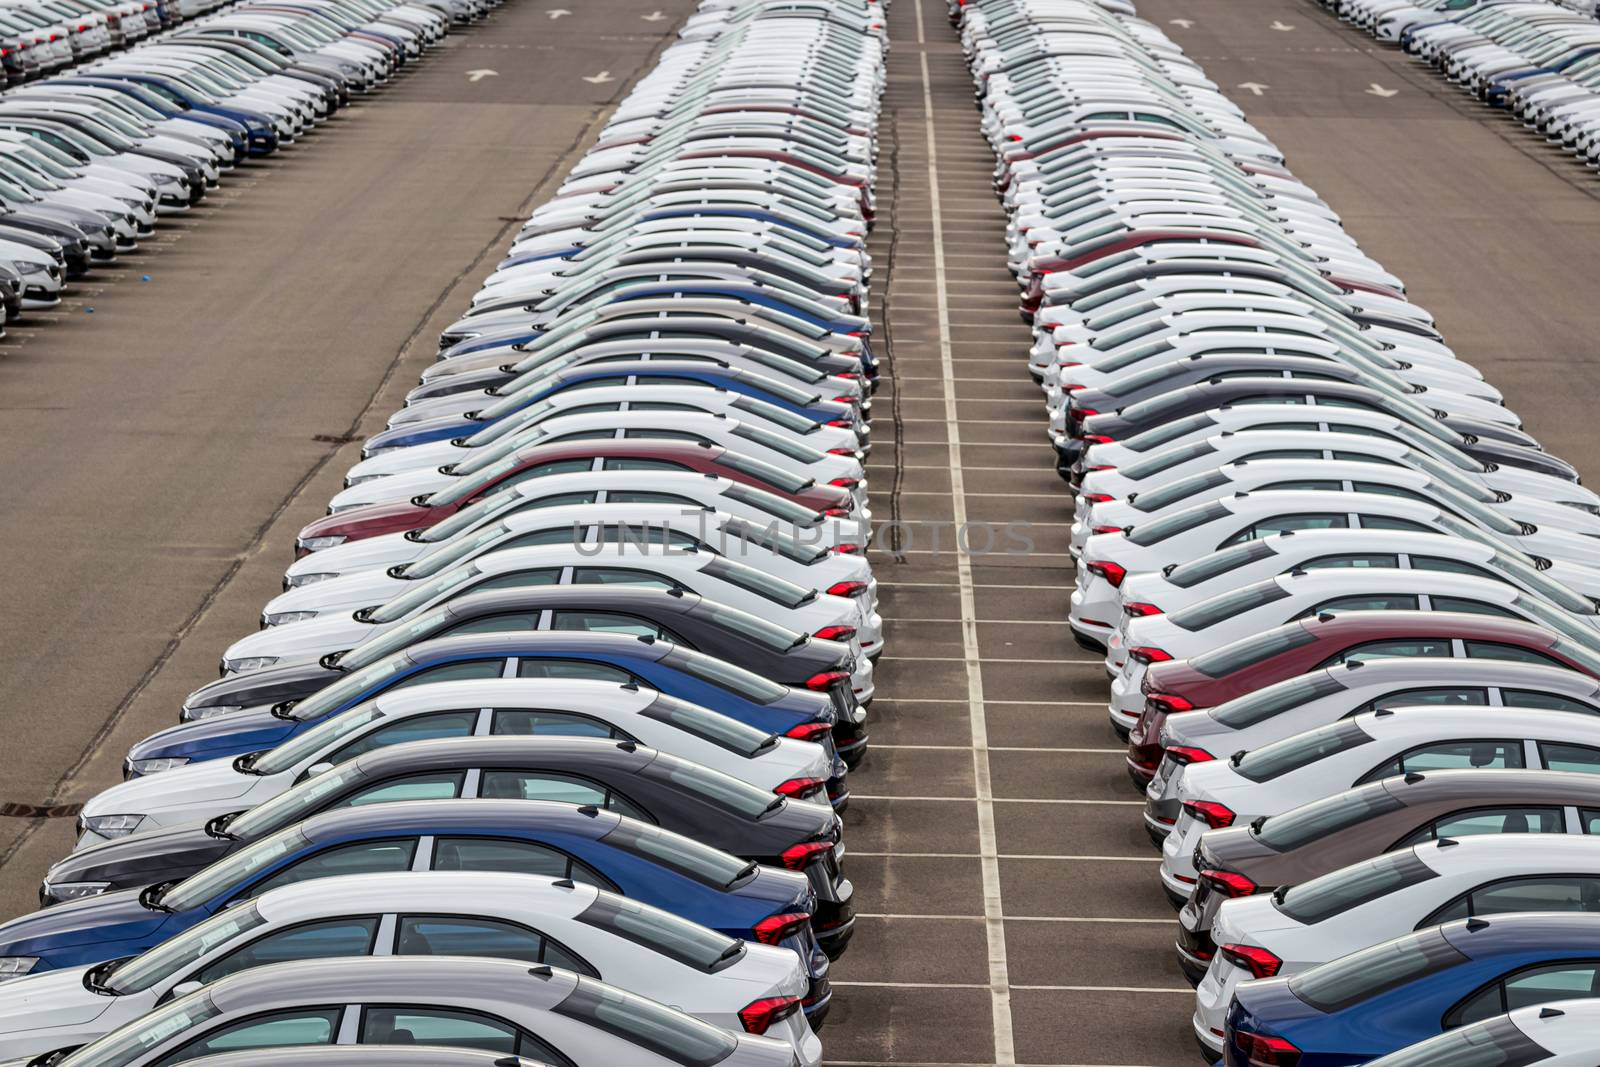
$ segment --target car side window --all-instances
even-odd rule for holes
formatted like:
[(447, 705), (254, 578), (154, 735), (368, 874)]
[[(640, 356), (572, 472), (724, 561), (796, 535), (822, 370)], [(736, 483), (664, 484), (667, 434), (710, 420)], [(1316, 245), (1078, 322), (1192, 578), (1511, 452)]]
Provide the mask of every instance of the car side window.
[(1561, 667), (1567, 667), (1561, 661), (1532, 649), (1497, 642), (1475, 641), (1464, 641), (1467, 656), (1471, 658), (1490, 659), (1529, 663)]
[(677, 583), (667, 578), (646, 572), (622, 568), (580, 567), (574, 569), (572, 580), (574, 584), (619, 584), (636, 585), (647, 588), (670, 590), (678, 587)]
[(631, 544), (642, 545), (646, 550), (665, 548), (694, 548), (699, 546), (700, 540), (687, 533), (667, 528), (664, 524), (640, 523), (602, 523), (599, 529), (599, 540), (606, 544)]
[(1342, 489), (1343, 483), (1337, 480), (1329, 479), (1296, 479), (1276, 482), (1263, 485), (1258, 487), (1258, 491), (1338, 491)]
[(629, 739), (623, 732), (602, 721), (578, 714), (537, 709), (497, 709), (491, 713), (490, 734), (502, 736), (566, 736)]
[(1404, 773), (1462, 769), (1521, 769), (1524, 765), (1522, 741), (1506, 739), (1450, 742), (1420, 746), (1383, 763), (1358, 780), (1359, 784)]
[(330, 848), (301, 859), (253, 886), (247, 895), (258, 896), (272, 889), (308, 880), (347, 874), (404, 872), (410, 869), (417, 844), (414, 838), (359, 842)]
[(441, 837), (436, 840), (431, 870), (486, 871), (500, 873), (521, 873), (553, 878), (568, 878), (577, 883), (612, 890), (616, 889), (610, 882), (588, 866), (556, 849), (528, 841), (508, 838), (475, 838)]
[(1411, 565), (1413, 569), (1435, 571), (1483, 577), (1499, 577), (1492, 572), (1475, 564), (1439, 557), (1411, 556)]
[(1321, 667), (1340, 663), (1359, 662), (1382, 658), (1447, 658), (1451, 656), (1451, 642), (1447, 639), (1430, 639), (1421, 638), (1385, 640), (1369, 642), (1354, 646), (1334, 655), (1322, 663)]
[(481, 796), (490, 799), (513, 799), (549, 801), (577, 805), (591, 805), (616, 811), (623, 815), (646, 821), (655, 821), (623, 796), (599, 783), (579, 777), (543, 771), (485, 770), (482, 775)]
[(451, 916), (403, 916), (399, 919), (395, 954), (480, 957), (512, 959), (532, 963), (546, 963), (571, 969), (595, 978), (603, 977), (592, 966), (541, 933), (507, 921)]
[(525, 533), (496, 546), (496, 551), (512, 548), (542, 547), (582, 543), (571, 525), (552, 529)]
[(328, 810), (393, 802), (446, 799), (460, 797), (465, 777), (465, 771), (446, 771), (408, 775), (373, 784), (346, 797), (330, 806)]
[(543, 463), (509, 475), (474, 496), (475, 500), (507, 491), (524, 482), (537, 478), (560, 474), (585, 472), (591, 470), (592, 460), (586, 459), (573, 459)]
[(1516, 833), (1560, 833), (1564, 829), (1561, 809), (1529, 807), (1468, 810), (1441, 818), (1421, 828), (1398, 844), (1396, 848), (1405, 847), (1440, 838), (1455, 838), (1491, 834)]
[(1398, 555), (1389, 554), (1364, 554), (1360, 555), (1338, 555), (1321, 557), (1300, 564), (1300, 569), (1311, 570), (1338, 568), (1377, 568), (1396, 569), (1399, 565)]
[(1526, 969), (1508, 976), (1473, 995), (1446, 1014), (1444, 1022), (1447, 1027), (1462, 1026), (1526, 1007), (1570, 999), (1591, 998), (1600, 992), (1600, 961), (1578, 961), (1574, 960)]
[(1581, 745), (1544, 742), (1540, 742), (1538, 746), (1541, 757), (1547, 769), (1584, 773), (1600, 773), (1600, 748)]
[(553, 613), (551, 630), (600, 632), (649, 637), (677, 642), (675, 637), (659, 625), (638, 617), (621, 613), (575, 610), (558, 610)]
[(633, 681), (631, 674), (623, 669), (602, 663), (574, 660), (524, 658), (519, 660), (517, 678), (552, 678), (597, 680), (626, 684)]
[(665, 460), (636, 457), (612, 457), (604, 460), (602, 469), (608, 471), (688, 471), (692, 469), (687, 465)]
[(391, 687), (396, 689), (438, 682), (498, 678), (503, 674), (505, 662), (503, 658), (471, 660), (442, 664), (414, 673)]
[(316, 959), (367, 955), (371, 953), (379, 922), (378, 916), (341, 918), (308, 923), (267, 934), (218, 959), (190, 977), (207, 984), (242, 970), (276, 963)]
[(1501, 606), (1478, 600), (1461, 597), (1432, 595), (1430, 599), (1433, 610), (1474, 614), (1513, 619), (1522, 619), (1519, 615)]
[(1482, 688), (1454, 687), (1435, 688), (1411, 690), (1387, 695), (1368, 704), (1364, 710), (1376, 710), (1417, 705), (1438, 706), (1489, 706), (1487, 690)]
[(474, 586), (474, 592), (521, 588), (550, 586), (559, 584), (560, 576), (560, 569), (542, 569), (527, 571), (517, 571), (504, 574), (491, 578)]
[(1348, 528), (1349, 522), (1344, 514), (1305, 514), (1278, 516), (1256, 522), (1222, 542), (1218, 547), (1225, 547), (1289, 531)]
[(426, 1045), (470, 1049), (509, 1055), (517, 1054), (521, 1034), (518, 1028), (507, 1021), (480, 1013), (427, 1007), (369, 1007), (364, 1010), (358, 1043), (380, 1045)]
[(1358, 514), (1359, 527), (1363, 529), (1376, 530), (1391, 530), (1430, 533), (1437, 533), (1437, 530), (1423, 523), (1400, 517)]
[(1503, 701), (1507, 706), (1565, 711), (1593, 714), (1600, 714), (1600, 709), (1582, 701), (1547, 692), (1520, 690), (1504, 690), (1502, 694)]
[(541, 612), (536, 611), (495, 614), (469, 620), (448, 628), (434, 636), (457, 636), (489, 633), (537, 631)]
[(1294, 618), (1305, 618), (1324, 612), (1392, 610), (1416, 610), (1421, 604), (1416, 596), (1400, 594), (1366, 594), (1332, 598), (1300, 613)]
[(380, 747), (421, 740), (472, 735), (479, 711), (473, 710), (446, 711), (415, 716), (391, 722), (356, 739), (324, 758), (326, 762), (338, 764)]
[(156, 1067), (169, 1067), (205, 1056), (233, 1051), (333, 1044), (342, 1012), (340, 1006), (300, 1008), (257, 1016), (221, 1026), (189, 1042), (157, 1061)]

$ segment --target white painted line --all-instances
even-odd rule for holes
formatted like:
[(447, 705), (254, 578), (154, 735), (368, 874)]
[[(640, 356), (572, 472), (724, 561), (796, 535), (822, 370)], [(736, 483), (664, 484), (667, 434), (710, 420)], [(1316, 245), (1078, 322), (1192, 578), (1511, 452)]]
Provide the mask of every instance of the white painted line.
[[(957, 557), (963, 637), (967, 658), (968, 695), (982, 875), (995, 1067), (1011, 1067), (1016, 1061), (997, 843), (987, 749), (987, 731), (971, 562), (964, 554)], [(945, 415), (948, 421), (952, 516), (958, 530), (966, 523), (958, 406), (950, 382), (954, 376), (947, 285), (945, 268), (933, 104), (922, 3), (914, 3), (928, 155), (928, 174), (939, 349)]]
[[(1109, 754), (1126, 755), (1128, 748), (1082, 747), (995, 746), (991, 745), (990, 752), (1022, 752), (1078, 754)], [(929, 750), (936, 751), (951, 750), (966, 751), (969, 746), (953, 745), (905, 745), (874, 743), (873, 750)]]
[[(1053, 584), (1049, 583), (1017, 584), (973, 583), (973, 589), (1026, 589), (1049, 590), (1070, 590), (1076, 587), (1072, 584)], [(879, 587), (930, 587), (943, 589), (948, 588), (948, 582), (919, 582), (897, 581), (889, 579), (879, 579)]]
[[(1026, 916), (1008, 915), (1004, 918), (1009, 922), (1112, 924), (1147, 925), (1169, 926), (1174, 921), (1172, 917), (1154, 918), (1048, 916)], [(983, 915), (939, 914), (856, 913), (857, 919), (948, 921), (980, 921), (984, 919)]]
[[(984, 662), (1037, 665), (1103, 665), (1104, 659), (1097, 660), (1062, 658), (1019, 658), (983, 657)], [(942, 663), (961, 662), (964, 657), (950, 656), (909, 656), (886, 654), (880, 658), (879, 662), (937, 662)], [(975, 661), (979, 654), (974, 651), (966, 654), (965, 659), (969, 662)]]
[[(1076, 854), (999, 854), (999, 860), (1082, 862), (1130, 862), (1159, 864), (1163, 859), (1159, 856), (1127, 856)], [(979, 858), (978, 853), (958, 852), (870, 852), (850, 849), (847, 856), (858, 858), (959, 858), (974, 859)]]
[[(1144, 801), (1130, 800), (1059, 799), (987, 796), (981, 799), (981, 805), (987, 807), (999, 803), (1102, 806), (1129, 806), (1144, 807)], [(891, 795), (865, 794), (853, 791), (850, 798), (854, 801), (901, 801), (971, 803), (980, 802), (980, 798), (973, 796)], [(986, 856), (997, 857), (997, 853), (989, 852)]]
[[(1046, 620), (984, 619), (979, 622), (985, 625), (1028, 625), (1051, 626), (1067, 626), (1071, 624), (1064, 620)], [(920, 623), (949, 623), (963, 621), (955, 618), (906, 618), (883, 616), (883, 622)]]
[[(1085, 985), (1019, 985), (1009, 988), (1028, 991), (1145, 993), (1181, 993), (1194, 996), (1195, 990), (1190, 987), (1093, 986)], [(984, 989), (989, 987), (976, 983), (943, 983), (868, 981), (831, 981), (831, 985), (836, 988), (962, 989)], [(860, 1061), (839, 1061), (829, 1060), (830, 1065)], [(941, 1064), (936, 1067), (953, 1067), (948, 1064)], [(994, 1065), (980, 1065), (980, 1067), (994, 1067)], [(908, 1067), (902, 1063), (895, 1067)], [(1008, 1063), (1015, 1064), (1014, 1058)]]
[[(985, 704), (990, 705), (1034, 706), (1039, 707), (1083, 707), (1106, 708), (1106, 701), (1041, 701), (998, 699), (988, 699)], [(874, 703), (946, 703), (965, 704), (965, 700), (949, 698), (909, 697), (879, 696)]]

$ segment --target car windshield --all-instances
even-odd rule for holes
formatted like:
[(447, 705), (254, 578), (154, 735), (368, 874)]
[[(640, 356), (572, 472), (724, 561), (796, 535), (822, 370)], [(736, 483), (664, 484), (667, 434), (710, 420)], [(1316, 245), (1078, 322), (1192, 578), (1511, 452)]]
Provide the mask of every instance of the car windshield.
[(1500, 1017), (1443, 1034), (1371, 1062), (1369, 1067), (1526, 1067), (1551, 1058), (1553, 1054), (1527, 1036), (1510, 1017)]
[(1451, 946), (1438, 929), (1429, 929), (1356, 952), (1329, 963), (1315, 967), (1289, 979), (1289, 990), (1304, 1003), (1325, 1013), (1340, 1011), (1435, 973), (1467, 962), (1467, 958)]
[(190, 1031), (221, 1014), (206, 993), (200, 992), (172, 1002), (86, 1046), (71, 1056), (75, 1067), (122, 1067), (142, 1058), (147, 1051), (167, 1041), (175, 1035)]
[(314, 814), (327, 799), (366, 779), (368, 774), (357, 763), (351, 762), (297, 784), (292, 788), (240, 814), (227, 824), (227, 832), (235, 838), (247, 840), (271, 833)]
[(1206, 629), (1216, 624), (1290, 596), (1277, 578), (1270, 578), (1227, 592), (1221, 593), (1175, 612), (1168, 616), (1170, 622), (1188, 631), (1195, 632)]
[(247, 767), (249, 772), (259, 775), (272, 775), (289, 771), (363, 729), (370, 724), (386, 717), (373, 701), (332, 717), (313, 728), (256, 757)]
[(338, 656), (337, 665), (343, 672), (358, 670), (437, 633), (454, 618), (452, 610), (445, 605), (405, 623), (394, 625), (380, 632)]
[(1234, 763), (1235, 772), (1248, 780), (1260, 783), (1278, 778), (1324, 758), (1368, 744), (1374, 739), (1353, 719), (1329, 725), (1269, 744), (1245, 754)]
[(788, 695), (788, 688), (735, 665), (682, 647), (675, 647), (660, 660), (664, 664), (758, 704), (770, 704)]
[(528, 504), (529, 500), (516, 490), (492, 495), (465, 507), (449, 517), (417, 533), (414, 538), (420, 543), (435, 544), (450, 540), (465, 531), (470, 530), (502, 513)]
[(684, 1013), (628, 992), (580, 977), (573, 992), (552, 1010), (557, 1013), (609, 1033), (683, 1067), (710, 1067), (726, 1059), (738, 1049), (739, 1041), (726, 1031)]
[(1139, 523), (1130, 528), (1125, 535), (1129, 541), (1144, 548), (1159, 543), (1172, 537), (1226, 517), (1231, 514), (1230, 509), (1219, 500), (1210, 503), (1198, 505), (1148, 522)]
[(267, 922), (254, 902), (247, 902), (229, 909), (139, 955), (118, 964), (99, 981), (101, 985), (118, 995), (126, 995), (146, 990), (195, 962), (216, 948)]
[(521, 409), (504, 418), (498, 419), (487, 426), (462, 440), (462, 446), (467, 449), (478, 449), (517, 433), (542, 421), (556, 410), (557, 405), (549, 400), (544, 400)]
[(1403, 805), (1388, 792), (1383, 783), (1378, 782), (1303, 805), (1283, 814), (1267, 818), (1255, 832), (1256, 841), (1276, 851), (1286, 852), (1312, 843), (1332, 833), (1341, 831), (1380, 814), (1400, 809)]
[(443, 572), (421, 582), (406, 592), (368, 611), (363, 620), (370, 623), (385, 624), (397, 622), (449, 592), (468, 584), (483, 573), (475, 563), (468, 563)]
[(1313, 925), (1397, 891), (1438, 877), (1437, 873), (1418, 857), (1412, 848), (1353, 865), (1295, 886), (1272, 898), (1278, 912), (1299, 923)]
[(1312, 643), (1317, 639), (1298, 622), (1236, 641), (1188, 660), (1191, 667), (1210, 678), (1218, 678), (1255, 665), (1275, 656)]
[(519, 451), (504, 457), (469, 476), (462, 476), (451, 485), (427, 496), (427, 506), (434, 507), (450, 505), (467, 499), (512, 473), (535, 464)]
[(600, 892), (590, 906), (576, 916), (577, 921), (611, 933), (708, 973), (743, 954), (743, 943), (697, 923), (687, 921), (673, 914), (606, 892)]
[(641, 713), (646, 717), (670, 724), (696, 737), (747, 758), (752, 758), (773, 745), (775, 740), (773, 736), (733, 718), (703, 707), (665, 695), (661, 695)]
[[(499, 521), (440, 545), (414, 561), (397, 569), (394, 573), (407, 580), (418, 580), (432, 577), (465, 559), (478, 554), (511, 534), (511, 529), (505, 522)], [(573, 522), (574, 543), (578, 542), (578, 524)]]
[(1516, 553), (1500, 550), (1496, 550), (1488, 562), (1490, 567), (1508, 576), (1514, 583), (1532, 591), (1554, 604), (1571, 613), (1592, 617), (1596, 615), (1596, 603), (1548, 577)]
[(704, 884), (719, 888), (729, 888), (757, 870), (755, 864), (701, 843), (691, 838), (625, 818), (602, 840), (607, 844), (661, 864)]
[(1213, 552), (1186, 563), (1178, 564), (1165, 574), (1166, 580), (1179, 588), (1187, 589), (1256, 561), (1276, 555), (1276, 551), (1266, 540), (1252, 540)]
[(310, 842), (297, 827), (290, 827), (280, 832), (225, 856), (167, 890), (159, 899), (160, 906), (175, 912), (181, 912), (200, 907), (237, 888), (252, 876), (274, 865), (287, 856), (309, 846)]

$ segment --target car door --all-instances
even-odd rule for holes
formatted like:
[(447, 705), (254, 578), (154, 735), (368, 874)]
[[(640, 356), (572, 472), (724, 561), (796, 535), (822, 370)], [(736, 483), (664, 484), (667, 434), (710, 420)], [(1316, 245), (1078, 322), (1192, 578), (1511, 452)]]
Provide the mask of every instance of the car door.
[(320, 849), (300, 857), (266, 877), (249, 884), (235, 893), (232, 899), (237, 900), (259, 896), (275, 888), (318, 878), (360, 873), (396, 873), (411, 870), (419, 842), (416, 837), (396, 837), (352, 842)]
[(1525, 1007), (1572, 999), (1591, 998), (1600, 995), (1600, 960), (1567, 960), (1561, 962), (1532, 966), (1505, 975), (1469, 996), (1446, 1013), (1442, 1021), (1446, 1028), (1463, 1026)]
[(553, 846), (524, 837), (477, 835), (440, 835), (435, 840), (425, 869), (452, 871), (486, 871), (500, 873), (518, 873), (558, 879), (562, 878), (614, 892), (617, 886), (596, 870)]
[(1465, 809), (1430, 821), (1395, 844), (1389, 851), (1443, 838), (1456, 838), (1489, 834), (1514, 833), (1562, 833), (1565, 829), (1562, 808), (1530, 805)]
[(170, 1067), (206, 1056), (227, 1052), (302, 1046), (334, 1045), (344, 1009), (341, 1005), (316, 1007), (299, 1007), (221, 1023), (207, 1028), (205, 1032), (181, 1044), (177, 1049), (154, 1061), (151, 1067)]
[(190, 982), (209, 984), (227, 976), (250, 968), (278, 963), (316, 959), (368, 955), (373, 953), (380, 923), (380, 915), (345, 916), (303, 923), (271, 931), (244, 943), (187, 975), (173, 989)]
[(428, 1006), (371, 1006), (362, 1007), (356, 1043), (366, 1045), (422, 1045), (470, 1049), (526, 1058), (558, 1067), (571, 1067), (573, 1061), (543, 1040), (505, 1019), (481, 1012)]
[(627, 797), (603, 783), (581, 775), (541, 769), (511, 769), (489, 768), (481, 771), (477, 796), (488, 799), (538, 800), (613, 810), (622, 815), (648, 822), (657, 821), (642, 808)]
[(462, 956), (518, 960), (532, 964), (545, 964), (570, 970), (599, 979), (604, 978), (595, 967), (569, 948), (543, 932), (508, 920), (471, 916), (435, 915), (401, 915), (396, 918), (392, 955)]
[(1440, 741), (1414, 747), (1380, 763), (1358, 779), (1353, 785), (1360, 785), (1382, 778), (1405, 774), (1444, 770), (1471, 769), (1522, 769), (1525, 765), (1523, 741), (1518, 738)]

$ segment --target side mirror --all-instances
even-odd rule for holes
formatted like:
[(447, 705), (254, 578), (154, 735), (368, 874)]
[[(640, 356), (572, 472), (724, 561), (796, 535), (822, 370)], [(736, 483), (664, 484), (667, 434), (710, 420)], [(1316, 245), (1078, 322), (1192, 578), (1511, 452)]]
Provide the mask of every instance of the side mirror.
[(197, 991), (203, 988), (203, 983), (197, 980), (187, 980), (178, 984), (172, 988), (171, 993), (173, 997), (181, 997)]
[(313, 778), (326, 773), (334, 768), (334, 764), (330, 762), (320, 762), (311, 766), (305, 773), (305, 778)]

